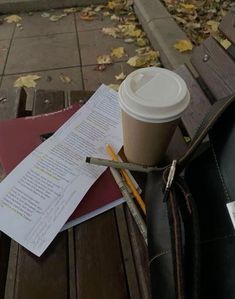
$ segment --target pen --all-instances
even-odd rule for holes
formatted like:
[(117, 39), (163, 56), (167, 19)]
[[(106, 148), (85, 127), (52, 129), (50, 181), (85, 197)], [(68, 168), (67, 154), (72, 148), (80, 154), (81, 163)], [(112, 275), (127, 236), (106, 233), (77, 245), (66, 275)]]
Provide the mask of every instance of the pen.
[(86, 157), (86, 162), (92, 164), (111, 167), (118, 169), (127, 169), (132, 171), (143, 172), (148, 173), (156, 169), (155, 168), (155, 167), (148, 166), (144, 166), (132, 163), (128, 163), (119, 161), (113, 161), (105, 159), (93, 157)]
[[(121, 172), (128, 186), (136, 199), (142, 210), (145, 215), (146, 215), (146, 210), (145, 205), (140, 195), (136, 189), (134, 185), (126, 171), (123, 169), (122, 168)], [(107, 153), (109, 154), (109, 155), (113, 160), (118, 162), (119, 161), (118, 156), (117, 156), (112, 148), (108, 143), (106, 146)]]
[(124, 180), (117, 169), (110, 167), (110, 170), (121, 192), (123, 196), (126, 200), (127, 205), (130, 211), (130, 212), (134, 219), (140, 232), (143, 237), (146, 244), (147, 245), (148, 244), (147, 239), (147, 230), (146, 225), (138, 209), (134, 203), (129, 192)]

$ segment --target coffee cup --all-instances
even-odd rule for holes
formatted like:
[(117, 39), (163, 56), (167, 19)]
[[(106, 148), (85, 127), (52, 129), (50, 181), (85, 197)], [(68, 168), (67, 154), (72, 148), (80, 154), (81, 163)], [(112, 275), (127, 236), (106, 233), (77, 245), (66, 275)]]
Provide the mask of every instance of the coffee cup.
[(136, 70), (127, 76), (120, 86), (119, 91), (119, 101), (122, 112), (123, 140), (125, 156), (129, 162), (150, 166), (158, 164), (163, 157), (176, 128), (183, 113), (188, 106), (190, 101), (190, 95), (185, 81), (178, 75), (172, 71), (157, 67), (149, 67)]

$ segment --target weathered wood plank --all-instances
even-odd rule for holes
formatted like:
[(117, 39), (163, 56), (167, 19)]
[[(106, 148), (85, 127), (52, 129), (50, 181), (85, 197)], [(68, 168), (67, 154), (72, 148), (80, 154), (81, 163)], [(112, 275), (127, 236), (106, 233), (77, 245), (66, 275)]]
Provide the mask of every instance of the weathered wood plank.
[(27, 97), (26, 93), (24, 89), (17, 89), (11, 88), (13, 89), (1, 89), (0, 92), (0, 120), (3, 120), (10, 119), (18, 117), (25, 116), (26, 99)]
[(178, 74), (183, 78), (187, 85), (190, 93), (190, 104), (188, 108), (185, 112), (182, 118), (182, 121), (190, 137), (193, 138), (196, 131), (198, 127), (202, 121), (209, 108), (211, 105), (209, 102), (208, 98), (207, 98), (197, 82), (193, 77), (192, 75), (185, 65), (183, 65), (178, 68), (174, 71)]
[(235, 11), (230, 10), (223, 18), (219, 26), (219, 30), (234, 44), (235, 44), (235, 26), (234, 28), (235, 22)]
[(48, 113), (60, 110), (64, 108), (65, 106), (65, 95), (64, 91), (57, 91), (37, 90), (35, 96), (33, 107), (33, 115)]
[(201, 45), (194, 50), (191, 61), (204, 81), (207, 85), (211, 92), (214, 96), (216, 100), (232, 94), (235, 92), (235, 65), (233, 60), (219, 44), (211, 37), (210, 37), (201, 44)]
[(130, 298), (126, 282), (124, 267), (122, 259), (118, 233), (115, 218), (114, 210), (110, 210), (77, 226), (75, 230), (76, 262), (76, 270), (78, 298), (84, 298), (95, 299), (99, 298), (106, 299), (121, 299)]
[[(117, 207), (116, 206), (115, 210), (120, 241), (121, 245), (124, 264), (127, 280), (128, 287), (130, 295), (130, 298), (136, 299), (141, 298), (139, 299), (143, 299), (140, 292), (139, 287), (135, 265), (133, 258), (130, 240), (124, 209), (124, 205), (121, 205)], [(143, 269), (140, 270), (143, 271)]]

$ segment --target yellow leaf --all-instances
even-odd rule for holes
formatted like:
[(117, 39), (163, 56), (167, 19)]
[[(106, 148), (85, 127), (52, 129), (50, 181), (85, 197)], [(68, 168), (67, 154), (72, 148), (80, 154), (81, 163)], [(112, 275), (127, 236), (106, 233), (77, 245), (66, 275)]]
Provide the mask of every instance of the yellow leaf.
[(115, 84), (109, 84), (108, 87), (116, 91), (120, 90), (119, 89), (119, 86), (121, 85)]
[(155, 65), (157, 61), (156, 61), (159, 55), (159, 53), (155, 51), (152, 50), (146, 53), (137, 55), (130, 58), (127, 62), (130, 65), (134, 67), (143, 67), (148, 66)]
[(49, 19), (50, 21), (55, 22), (59, 21), (61, 19), (66, 16), (66, 14), (62, 14), (60, 15), (52, 15)]
[(137, 38), (141, 36), (142, 34), (142, 30), (136, 28), (136, 25), (132, 24), (127, 24), (129, 25), (119, 25), (118, 27), (125, 36), (135, 37)]
[(40, 15), (44, 18), (49, 18), (50, 17), (50, 13), (44, 12)]
[(231, 42), (227, 39), (222, 39), (221, 38), (220, 43), (225, 49), (227, 49), (231, 46)]
[(97, 14), (93, 11), (82, 11), (80, 14), (80, 19), (86, 21), (93, 21), (96, 15)]
[(125, 52), (124, 47), (119, 47), (117, 48), (113, 48), (111, 54), (112, 57), (119, 58), (123, 57), (125, 54)]
[(94, 10), (95, 12), (99, 12), (100, 11), (104, 8), (106, 7), (103, 5), (98, 5)]
[(118, 28), (114, 27), (105, 27), (103, 28), (102, 29), (102, 33), (107, 34), (105, 35), (109, 35), (115, 38), (119, 37), (118, 36)]
[(115, 15), (113, 15), (109, 18), (113, 21), (120, 21), (120, 17), (119, 17), (114, 14)]
[(64, 83), (71, 83), (72, 82), (71, 78), (63, 74), (60, 74), (59, 76), (60, 80)]
[(190, 40), (179, 40), (178, 42), (173, 45), (173, 47), (177, 49), (180, 52), (191, 51), (193, 47), (193, 46)]
[(36, 83), (35, 81), (41, 78), (40, 76), (36, 75), (25, 75), (27, 76), (22, 76), (17, 79), (14, 83), (14, 87), (25, 87), (29, 88), (36, 87)]
[(212, 31), (217, 32), (218, 31), (219, 23), (219, 22), (211, 20), (209, 21), (207, 21), (207, 25), (209, 25), (212, 30)]
[(188, 10), (194, 10), (196, 8), (195, 5), (191, 4), (188, 4), (180, 3), (180, 6), (185, 9)]
[(21, 21), (22, 19), (20, 16), (16, 15), (11, 15), (5, 18), (5, 19), (7, 23), (17, 23)]
[(113, 1), (109, 1), (107, 4), (107, 7), (112, 10), (120, 10), (124, 8), (124, 1), (118, 0), (111, 0)]
[(115, 76), (115, 79), (118, 80), (123, 80), (127, 77), (126, 76), (123, 72), (121, 73), (120, 74)]
[(110, 16), (110, 12), (106, 11), (104, 13), (103, 11), (103, 16), (106, 16), (104, 17)]
[(79, 11), (79, 8), (73, 7), (71, 8), (67, 8), (62, 11), (67, 14), (75, 13)]
[(147, 39), (143, 38), (137, 38), (136, 42), (139, 47), (145, 47), (148, 43)]
[(112, 62), (112, 61), (109, 55), (101, 55), (97, 57), (97, 63), (100, 64), (111, 64)]

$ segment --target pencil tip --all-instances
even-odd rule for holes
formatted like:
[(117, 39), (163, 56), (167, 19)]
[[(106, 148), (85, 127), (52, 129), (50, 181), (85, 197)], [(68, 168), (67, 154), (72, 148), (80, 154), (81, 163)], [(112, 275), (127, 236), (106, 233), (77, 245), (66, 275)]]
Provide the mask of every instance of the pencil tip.
[(84, 160), (88, 163), (90, 163), (91, 158), (90, 157), (86, 157), (86, 160)]

